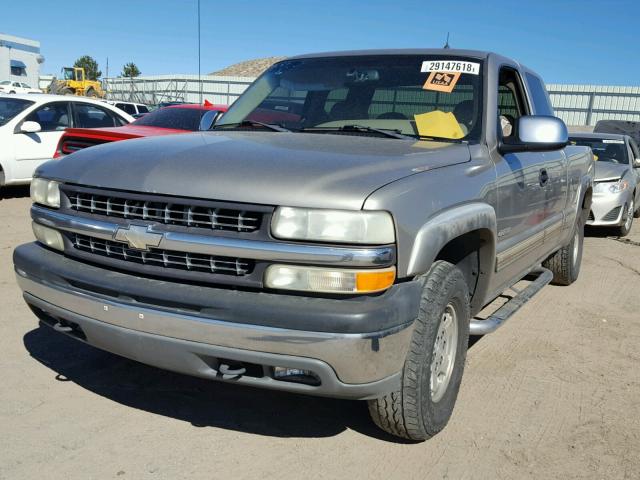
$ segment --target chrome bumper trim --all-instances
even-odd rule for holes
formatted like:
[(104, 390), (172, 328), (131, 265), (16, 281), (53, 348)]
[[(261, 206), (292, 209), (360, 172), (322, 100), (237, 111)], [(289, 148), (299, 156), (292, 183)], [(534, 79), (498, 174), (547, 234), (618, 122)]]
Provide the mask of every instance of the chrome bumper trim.
[[(395, 261), (395, 248), (391, 246), (358, 248), (348, 247), (334, 247), (315, 245), (260, 241), (165, 231), (158, 225), (150, 225), (147, 232), (162, 234), (163, 238), (157, 247), (161, 249), (225, 257), (240, 258), (267, 261), (316, 265), (331, 265), (353, 267), (382, 267), (392, 265)], [(70, 215), (34, 205), (31, 210), (32, 219), (43, 225), (60, 230), (87, 235), (106, 240), (114, 240), (119, 227), (129, 225), (129, 223), (119, 224)], [(142, 221), (130, 221), (134, 225), (141, 225)]]
[(214, 319), (122, 303), (95, 297), (79, 291), (52, 285), (26, 277), (24, 272), (17, 272), (17, 280), (28, 303), (35, 303), (33, 299), (41, 300), (36, 305), (46, 311), (48, 304), (72, 313), (105, 323), (140, 332), (223, 347), (310, 358), (323, 361), (332, 367), (341, 381), (350, 384), (362, 384), (380, 380), (401, 371), (413, 331), (413, 322), (386, 331), (361, 334), (340, 334), (302, 331), (227, 322)]

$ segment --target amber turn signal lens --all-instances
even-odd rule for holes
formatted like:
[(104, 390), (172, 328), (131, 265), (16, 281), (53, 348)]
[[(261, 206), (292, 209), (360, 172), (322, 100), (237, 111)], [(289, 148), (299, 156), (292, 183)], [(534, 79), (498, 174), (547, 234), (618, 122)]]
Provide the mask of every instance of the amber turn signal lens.
[(381, 271), (369, 272), (358, 272), (356, 275), (356, 291), (360, 293), (381, 291), (390, 287), (395, 282), (395, 267), (394, 269)]

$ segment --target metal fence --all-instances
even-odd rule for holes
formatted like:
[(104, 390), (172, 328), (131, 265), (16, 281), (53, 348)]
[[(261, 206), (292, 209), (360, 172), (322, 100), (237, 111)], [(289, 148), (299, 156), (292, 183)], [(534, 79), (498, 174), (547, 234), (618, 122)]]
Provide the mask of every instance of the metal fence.
[(557, 116), (563, 119), (568, 125), (583, 126), (594, 126), (597, 121), (605, 119), (640, 121), (640, 87), (624, 86), (567, 85), (551, 84), (547, 87)]
[[(196, 103), (200, 101), (200, 85), (197, 75), (161, 75), (155, 76), (128, 78), (108, 78), (103, 80), (103, 87), (107, 93), (107, 98), (112, 100), (130, 101), (152, 105), (162, 102), (179, 101)], [(231, 104), (255, 79), (251, 77), (207, 76), (202, 76), (202, 99), (215, 104)]]
[[(547, 86), (556, 114), (571, 126), (593, 126), (600, 119), (612, 119), (640, 121), (640, 87), (551, 84)], [(109, 78), (104, 80), (104, 86), (110, 99), (152, 104), (169, 101), (200, 102), (200, 87), (197, 75), (161, 75), (133, 78)], [(202, 98), (217, 104), (231, 104), (255, 79), (251, 77), (237, 77), (204, 75), (202, 79)]]

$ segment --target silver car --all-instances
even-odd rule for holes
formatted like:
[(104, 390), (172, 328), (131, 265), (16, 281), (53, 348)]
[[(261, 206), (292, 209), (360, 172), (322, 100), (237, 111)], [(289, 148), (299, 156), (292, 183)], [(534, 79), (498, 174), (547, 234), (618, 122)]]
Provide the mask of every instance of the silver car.
[(619, 236), (626, 236), (630, 231), (634, 218), (640, 217), (640, 152), (637, 145), (633, 139), (626, 135), (594, 133), (592, 134), (572, 134), (570, 140), (572, 144), (591, 147), (596, 160), (594, 186), (593, 201), (587, 224), (599, 227), (615, 227)]

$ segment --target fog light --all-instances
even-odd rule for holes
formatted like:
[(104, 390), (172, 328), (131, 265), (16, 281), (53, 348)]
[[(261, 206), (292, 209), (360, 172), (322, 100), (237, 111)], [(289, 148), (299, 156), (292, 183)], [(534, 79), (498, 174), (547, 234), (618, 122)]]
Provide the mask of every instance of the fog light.
[(315, 386), (317, 386), (321, 384), (320, 378), (312, 371), (282, 367), (274, 367), (274, 379), (282, 381), (286, 381), (296, 383), (300, 383)]
[(42, 225), (32, 221), (32, 228), (35, 236), (38, 241), (49, 247), (60, 251), (64, 251), (64, 242), (62, 236), (60, 232), (56, 230)]
[(390, 287), (395, 279), (395, 266), (384, 269), (368, 270), (336, 269), (282, 265), (270, 265), (266, 271), (264, 283), (268, 288), (327, 293), (369, 293), (381, 291)]

